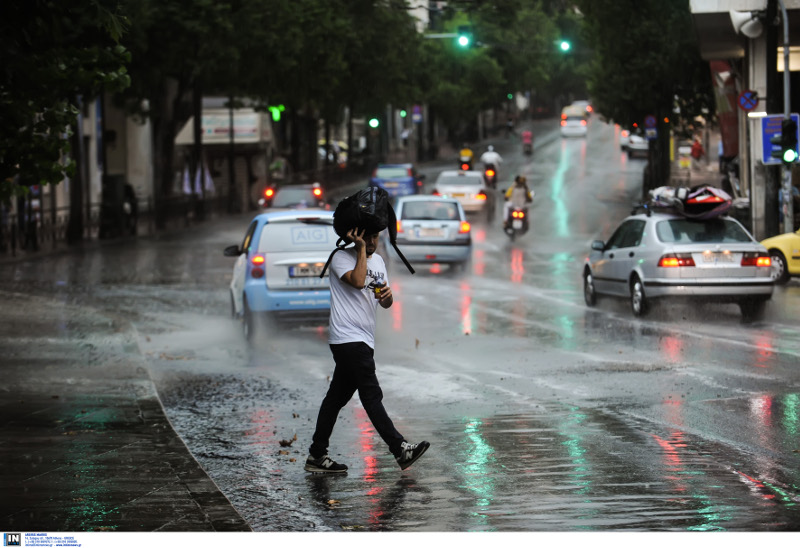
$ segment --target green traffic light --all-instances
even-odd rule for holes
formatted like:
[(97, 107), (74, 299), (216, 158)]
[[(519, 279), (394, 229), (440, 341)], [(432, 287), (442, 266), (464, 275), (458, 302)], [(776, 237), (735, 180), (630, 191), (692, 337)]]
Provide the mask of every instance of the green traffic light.
[(788, 149), (784, 151), (783, 157), (783, 161), (787, 163), (791, 163), (796, 161), (797, 159), (797, 152), (792, 149)]
[(403, 118), (407, 117), (407, 111), (404, 109), (403, 108), (400, 112), (400, 116)]
[(565, 52), (570, 50), (571, 46), (570, 42), (569, 42), (565, 40), (561, 40), (559, 48), (560, 46), (561, 51)]
[(371, 118), (368, 123), (370, 127), (374, 129), (379, 127), (379, 120), (375, 118)]
[(462, 47), (467, 47), (469, 44), (469, 38), (466, 36), (459, 36), (458, 39), (458, 45)]

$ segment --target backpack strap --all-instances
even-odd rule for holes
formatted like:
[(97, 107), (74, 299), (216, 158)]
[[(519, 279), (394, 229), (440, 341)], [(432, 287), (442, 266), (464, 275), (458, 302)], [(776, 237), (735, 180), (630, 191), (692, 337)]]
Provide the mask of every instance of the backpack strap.
[(319, 278), (323, 278), (325, 273), (327, 270), (332, 260), (334, 254), (339, 251), (345, 249), (349, 242), (344, 239), (340, 237), (337, 241), (335, 249), (331, 253), (319, 277)]
[(388, 228), (391, 244), (403, 262), (411, 273), (414, 275), (415, 271), (411, 265), (404, 256), (396, 244), (397, 226), (396, 214), (390, 202), (388, 205)]

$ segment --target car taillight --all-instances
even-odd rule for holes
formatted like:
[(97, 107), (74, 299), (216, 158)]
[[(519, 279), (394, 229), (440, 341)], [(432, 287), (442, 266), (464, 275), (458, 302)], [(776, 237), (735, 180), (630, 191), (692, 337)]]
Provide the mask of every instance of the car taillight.
[(314, 196), (318, 197), (318, 198), (322, 196), (322, 190), (319, 188), (314, 188), (312, 192), (313, 192)]
[(771, 260), (769, 255), (763, 253), (755, 252), (748, 252), (743, 254), (741, 262), (741, 266), (771, 267)]
[(416, 183), (418, 187), (422, 187), (423, 185), (423, 181), (421, 180), (417, 180)]
[(476, 199), (481, 200), (485, 200), (487, 199), (487, 195), (482, 191), (475, 196)]
[(524, 219), (525, 215), (524, 211), (518, 211), (514, 210), (516, 211), (512, 211), (512, 217), (516, 219)]
[(659, 267), (669, 268), (674, 267), (694, 267), (695, 264), (691, 254), (666, 254), (661, 257), (658, 264)]
[(686, 204), (695, 204), (718, 203), (722, 203), (726, 201), (722, 198), (718, 196), (700, 196), (686, 200)]
[(435, 188), (432, 192), (432, 195), (437, 196), (441, 196), (440, 192), (436, 189)]
[(581, 120), (581, 125), (585, 126), (587, 125), (587, 121), (585, 120)]
[(471, 226), (469, 222), (463, 221), (462, 221), (460, 226), (459, 233), (462, 233), (461, 234), (470, 232)]
[(264, 193), (265, 198), (272, 198), (274, 195), (275, 190), (271, 188), (267, 188)]
[(398, 234), (403, 232), (402, 223), (400, 220), (397, 220), (396, 223), (396, 231)]
[(562, 118), (561, 125), (562, 126), (566, 126), (566, 120), (563, 120)]
[(486, 175), (489, 177), (493, 177), (495, 175), (495, 171), (491, 169), (487, 169), (486, 171)]
[(623, 130), (621, 133), (621, 136), (624, 137), (628, 137), (630, 134), (631, 133), (627, 130)]
[(251, 269), (251, 277), (256, 278), (262, 278), (265, 273), (263, 266), (265, 262), (265, 258), (261, 255), (254, 255), (251, 261), (253, 265)]

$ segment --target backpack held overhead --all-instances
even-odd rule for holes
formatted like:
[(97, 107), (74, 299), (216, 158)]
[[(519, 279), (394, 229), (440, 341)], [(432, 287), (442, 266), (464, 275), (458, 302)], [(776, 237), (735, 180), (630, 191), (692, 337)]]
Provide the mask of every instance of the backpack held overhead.
[(376, 187), (367, 187), (341, 200), (334, 211), (333, 220), (333, 227), (339, 238), (336, 244), (336, 248), (331, 253), (320, 275), (321, 279), (327, 270), (335, 253), (353, 242), (346, 235), (353, 228), (364, 229), (366, 234), (374, 234), (388, 228), (390, 242), (399, 256), (411, 273), (415, 273), (415, 271), (396, 245), (396, 237), (397, 227), (396, 216), (387, 192), (383, 189)]

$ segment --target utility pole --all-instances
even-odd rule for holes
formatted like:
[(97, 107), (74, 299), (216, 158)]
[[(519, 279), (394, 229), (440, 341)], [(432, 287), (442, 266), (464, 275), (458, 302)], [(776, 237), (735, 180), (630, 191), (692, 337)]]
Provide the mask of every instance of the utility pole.
[[(781, 10), (781, 16), (783, 27), (783, 87), (784, 119), (789, 120), (791, 116), (790, 112), (791, 108), (789, 52), (790, 43), (789, 38), (788, 15), (786, 9), (784, 0), (778, 0)], [(784, 213), (784, 221), (783, 232), (794, 232), (793, 194), (791, 172), (791, 164), (787, 165), (784, 161), (782, 165), (782, 176), (783, 204), (780, 204)]]
[[(767, 4), (766, 23), (766, 39), (767, 113), (781, 112), (781, 108), (777, 68), (777, 60), (778, 32), (775, 22), (778, 14), (778, 0), (769, 0)], [(780, 166), (765, 166), (764, 225), (766, 238), (780, 233), (778, 217), (775, 213), (780, 209), (777, 198), (780, 185)]]

